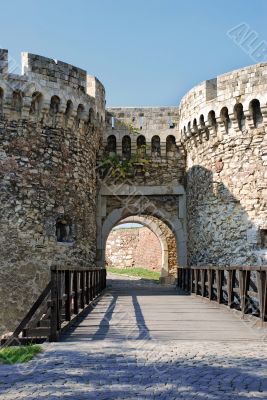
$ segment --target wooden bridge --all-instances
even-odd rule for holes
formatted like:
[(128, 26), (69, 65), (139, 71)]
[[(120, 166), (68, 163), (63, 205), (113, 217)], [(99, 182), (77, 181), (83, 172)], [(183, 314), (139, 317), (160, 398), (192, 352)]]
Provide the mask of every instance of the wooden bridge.
[[(112, 286), (106, 286), (106, 269), (54, 267), (51, 270), (51, 280), (41, 295), (14, 332), (12, 336), (2, 340), (2, 344), (42, 342), (46, 340), (56, 341), (62, 338), (88, 340), (109, 338), (113, 340), (159, 339), (174, 340), (184, 339), (227, 340), (251, 340), (263, 335), (261, 329), (267, 325), (267, 267), (221, 267), (207, 266), (178, 270), (178, 287), (158, 285), (150, 282), (132, 281), (127, 286), (127, 279), (112, 280)], [(38, 323), (35, 322), (38, 315)]]
[(246, 341), (261, 340), (264, 331), (257, 325), (255, 319), (247, 319), (240, 318), (239, 312), (235, 313), (226, 308), (222, 308), (217, 302), (210, 302), (200, 296), (188, 295), (174, 287), (145, 282), (145, 280), (131, 280), (114, 275), (108, 282), (108, 286), (106, 292), (99, 300), (96, 307), (84, 318), (76, 322), (71, 330), (62, 335), (61, 340), (68, 342), (83, 342), (99, 340), (117, 341), (121, 342), (138, 340), (145, 341), (153, 340), (166, 341), (186, 340), (199, 341)]

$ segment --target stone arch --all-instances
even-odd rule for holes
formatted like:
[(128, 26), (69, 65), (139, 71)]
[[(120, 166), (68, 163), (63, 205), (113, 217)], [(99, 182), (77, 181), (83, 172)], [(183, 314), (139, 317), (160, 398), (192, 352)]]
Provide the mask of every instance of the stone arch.
[(234, 107), (234, 115), (237, 121), (239, 130), (243, 130), (245, 126), (245, 117), (243, 109), (243, 105), (241, 103), (237, 103)]
[(147, 153), (146, 152), (146, 139), (144, 135), (139, 135), (137, 138), (136, 145), (137, 143), (137, 149), (138, 153), (143, 154)]
[(161, 152), (160, 137), (158, 135), (154, 135), (151, 140), (151, 151), (152, 155), (160, 156)]
[(89, 111), (88, 122), (92, 124), (94, 121), (94, 112), (93, 108), (90, 108)]
[(107, 151), (109, 154), (112, 153), (116, 154), (117, 148), (117, 143), (116, 136), (114, 135), (109, 135), (107, 139), (107, 148), (106, 146)]
[(223, 107), (220, 112), (220, 114), (221, 120), (224, 125), (226, 133), (228, 133), (230, 126), (231, 128), (231, 123), (229, 115), (228, 109), (227, 107)]
[(201, 114), (199, 120), (199, 124), (202, 129), (206, 128), (205, 127), (205, 121), (204, 116), (205, 115)]
[(128, 159), (129, 158), (131, 157), (131, 137), (128, 135), (124, 135), (122, 139), (122, 156)]
[(83, 104), (79, 104), (77, 108), (77, 119), (79, 122), (82, 118), (83, 120), (85, 109), (85, 108)]
[(73, 112), (73, 102), (69, 99), (66, 104), (65, 117), (67, 119), (71, 117)]
[(50, 109), (49, 112), (51, 117), (55, 116), (59, 111), (60, 102), (60, 98), (57, 96), (55, 95), (51, 97), (50, 105)]
[(12, 95), (12, 98), (11, 107), (16, 117), (20, 117), (21, 115), (23, 103), (23, 95), (21, 91), (19, 90), (15, 90)]
[(168, 135), (166, 139), (166, 151), (167, 153), (172, 152), (175, 150), (176, 150), (176, 139), (174, 135)]
[(208, 120), (210, 127), (212, 127), (216, 129), (217, 127), (216, 117), (215, 112), (216, 111), (212, 110), (210, 112), (209, 110), (208, 116)]
[(262, 123), (263, 119), (261, 109), (260, 102), (258, 99), (254, 99), (249, 103), (249, 107), (250, 115), (253, 120), (254, 127), (256, 128)]
[(146, 227), (152, 231), (158, 239), (160, 243), (162, 255), (162, 259), (161, 278), (164, 278), (168, 276), (168, 263), (169, 259), (168, 254), (168, 246), (166, 238), (163, 231), (161, 229), (156, 223), (145, 216), (132, 216), (124, 219), (120, 221), (116, 225), (127, 223), (138, 223)]
[(198, 119), (194, 118), (193, 123), (193, 134), (197, 134), (198, 131), (197, 120)]
[(189, 121), (187, 125), (187, 130), (190, 135), (191, 129), (191, 121)]
[(38, 117), (41, 112), (43, 103), (43, 97), (42, 93), (38, 92), (34, 92), (32, 95), (32, 99), (30, 108), (29, 113), (31, 115), (36, 116)]
[(144, 209), (141, 205), (137, 206), (130, 211), (125, 207), (112, 210), (107, 216), (101, 227), (101, 231), (98, 234), (97, 240), (98, 258), (98, 264), (103, 268), (105, 264), (105, 255), (106, 243), (108, 236), (111, 231), (119, 222), (127, 217), (139, 216), (144, 215), (151, 215), (156, 218), (164, 222), (170, 229), (173, 233), (175, 237), (177, 253), (177, 265), (180, 267), (186, 267), (187, 260), (186, 247), (186, 233), (179, 218), (172, 215), (164, 210), (153, 210), (153, 215), (149, 210)]

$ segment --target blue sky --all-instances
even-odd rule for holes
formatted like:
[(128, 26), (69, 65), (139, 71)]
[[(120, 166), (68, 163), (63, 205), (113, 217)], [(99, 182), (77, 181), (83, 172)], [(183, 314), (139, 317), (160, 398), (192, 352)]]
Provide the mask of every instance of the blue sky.
[(256, 32), (258, 40), (267, 41), (267, 0), (261, 0), (142, 0), (65, 0), (51, 1), (15, 0), (7, 2), (3, 0), (1, 6), (0, 43), (1, 47), (8, 48), (12, 57), (19, 60), (20, 51), (26, 51), (65, 61), (85, 69), (91, 74), (96, 75), (106, 86), (107, 106), (160, 106), (177, 105), (182, 97), (193, 85), (222, 73), (254, 63), (253, 58), (226, 35), (228, 30), (244, 22)]

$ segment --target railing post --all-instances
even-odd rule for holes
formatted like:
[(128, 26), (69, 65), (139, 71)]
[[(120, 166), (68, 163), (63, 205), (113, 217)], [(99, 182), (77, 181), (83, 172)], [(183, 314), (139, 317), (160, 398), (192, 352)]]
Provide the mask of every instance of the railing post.
[(228, 273), (227, 287), (228, 303), (229, 308), (232, 308), (233, 306), (233, 302), (234, 298), (233, 293), (233, 275), (234, 275), (232, 270), (229, 270)]
[(199, 281), (200, 277), (199, 279), (200, 271), (198, 268), (196, 271), (196, 295), (200, 294), (199, 293)]
[(262, 279), (263, 291), (263, 322), (267, 320), (267, 271), (264, 271), (263, 274), (263, 281)]
[(220, 270), (216, 270), (216, 277), (217, 293), (217, 302), (220, 303), (222, 302), (222, 271)]
[(97, 278), (97, 291), (96, 295), (100, 294), (99, 293), (99, 287), (100, 283), (99, 274), (99, 270), (97, 270), (97, 274), (95, 275), (97, 275), (96, 280)]
[(205, 269), (201, 269), (201, 294), (203, 298), (205, 295)]
[(74, 300), (74, 314), (78, 314), (79, 310), (79, 302), (78, 283), (78, 272), (76, 271), (74, 271), (73, 276), (73, 282)]
[(85, 301), (87, 305), (90, 303), (90, 293), (89, 278), (89, 271), (86, 271), (86, 283), (85, 281), (86, 288), (85, 297)]
[(101, 277), (101, 290), (105, 289), (104, 288), (104, 269), (101, 269), (100, 273)]
[(85, 301), (85, 291), (84, 287), (85, 283), (84, 275), (85, 271), (81, 271), (80, 274), (80, 286), (81, 290), (80, 299), (80, 305), (81, 309), (84, 309), (85, 304), (84, 299)]
[(207, 272), (208, 276), (208, 296), (209, 300), (212, 300), (212, 270), (209, 268)]
[(191, 293), (195, 293), (195, 269), (191, 269)]
[(262, 271), (257, 271), (257, 281), (258, 291), (259, 301), (260, 317), (263, 323), (267, 320), (267, 271), (264, 271), (260, 270)]
[(59, 313), (58, 306), (58, 290), (57, 286), (58, 282), (57, 271), (56, 267), (52, 267), (51, 270), (51, 304), (50, 329), (50, 333), (49, 340), (50, 342), (59, 340), (58, 339), (58, 334), (59, 336), (58, 327), (58, 311)]
[(191, 269), (189, 268), (187, 268), (187, 292), (190, 292), (191, 290)]
[(250, 271), (243, 271), (239, 270), (239, 278), (240, 298), (240, 306), (243, 316), (246, 312), (247, 314), (247, 305), (248, 303), (247, 294), (249, 283), (250, 275)]
[(105, 270), (104, 275), (104, 287), (105, 289), (107, 285), (106, 281), (107, 283), (107, 271), (105, 267), (104, 272)]
[(191, 268), (190, 271), (190, 292), (193, 293), (194, 289), (194, 269)]
[(181, 289), (184, 290), (184, 288), (185, 282), (184, 284), (185, 277), (184, 270), (182, 267), (181, 274)]
[(180, 268), (177, 268), (177, 286), (179, 289), (181, 284), (180, 281)]
[(96, 272), (94, 269), (93, 276), (93, 283), (94, 281), (93, 288), (93, 296), (95, 299), (96, 295)]
[(65, 272), (64, 270), (65, 276), (65, 292), (66, 296), (65, 307), (65, 315), (66, 321), (70, 321), (71, 319), (71, 299), (72, 301), (71, 292), (71, 272), (70, 270), (66, 270)]
[(94, 300), (93, 299), (93, 271), (90, 271), (89, 274), (89, 279), (90, 295), (90, 301)]

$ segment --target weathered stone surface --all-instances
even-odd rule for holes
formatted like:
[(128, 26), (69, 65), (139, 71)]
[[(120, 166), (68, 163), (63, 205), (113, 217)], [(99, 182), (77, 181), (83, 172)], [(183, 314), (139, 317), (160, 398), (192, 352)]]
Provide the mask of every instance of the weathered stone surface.
[(162, 267), (162, 259), (160, 243), (155, 234), (145, 227), (138, 228), (119, 228), (112, 231), (109, 236), (106, 247), (106, 262), (108, 266), (112, 266), (120, 268), (133, 267), (147, 268), (151, 270), (160, 271)]
[(102, 84), (79, 68), (36, 55), (23, 53), (23, 75), (9, 74), (7, 67), (8, 53), (3, 49), (0, 53), (0, 232), (1, 251), (0, 272), (0, 300), (5, 306), (0, 313), (0, 332), (12, 330), (16, 324), (36, 298), (49, 279), (49, 267), (55, 263), (104, 265), (106, 239), (113, 226), (126, 217), (140, 215), (155, 218), (155, 223), (163, 230), (169, 253), (169, 264), (174, 272), (176, 264), (181, 267), (194, 264), (267, 264), (267, 151), (266, 114), (267, 64), (263, 63), (226, 74), (202, 83), (188, 92), (177, 107), (147, 108), (116, 108), (105, 110), (105, 91)]
[[(105, 118), (104, 99), (97, 94), (97, 99), (86, 93), (86, 74), (72, 66), (37, 56), (24, 54), (24, 63), (29, 63), (23, 76), (11, 75), (0, 75), (0, 85), (3, 102), (3, 111), (0, 117), (0, 196), (1, 200), (0, 213), (0, 237), (1, 249), (0, 272), (0, 302), (5, 305), (0, 310), (0, 332), (12, 330), (29, 309), (49, 280), (49, 269), (52, 264), (61, 263), (95, 265), (96, 239), (95, 215), (96, 211), (96, 156), (100, 145), (103, 128), (100, 117)], [(58, 67), (66, 70), (64, 81), (57, 74)], [(92, 108), (95, 117), (89, 122), (89, 112)], [(94, 91), (101, 90), (101, 85), (97, 80)], [(55, 73), (52, 84), (49, 78), (53, 69)], [(66, 231), (60, 239), (60, 229)], [(93, 83), (93, 77), (88, 78)], [(43, 68), (47, 63), (47, 70)], [(73, 73), (76, 77), (72, 80)], [(84, 111), (80, 113), (81, 107)]]
[(241, 265), (245, 264), (258, 265), (267, 263), (267, 247), (261, 243), (262, 232), (266, 230), (267, 213), (266, 178), (266, 162), (265, 157), (267, 149), (265, 92), (267, 88), (266, 73), (267, 64), (260, 64), (217, 77), (217, 96), (209, 102), (204, 88), (205, 82), (195, 87), (182, 99), (180, 106), (180, 138), (187, 152), (187, 164), (186, 168), (187, 180), (188, 264), (232, 264)]

